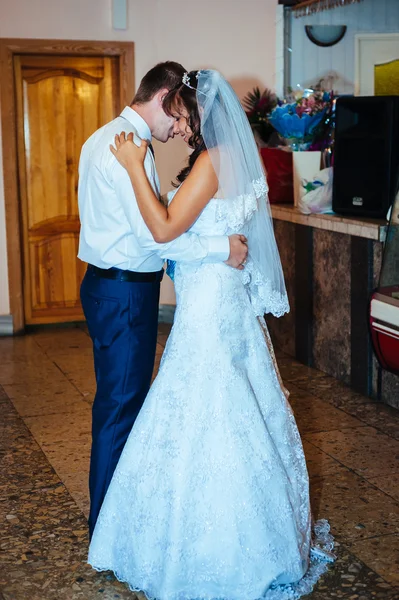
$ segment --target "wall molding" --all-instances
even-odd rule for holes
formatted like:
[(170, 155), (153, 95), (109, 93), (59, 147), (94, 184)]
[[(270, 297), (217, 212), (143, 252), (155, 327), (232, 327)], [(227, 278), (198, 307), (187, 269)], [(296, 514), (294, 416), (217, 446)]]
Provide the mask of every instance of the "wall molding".
[(0, 336), (9, 336), (13, 335), (14, 330), (13, 329), (13, 319), (12, 315), (0, 315)]
[(172, 324), (174, 320), (174, 316), (176, 307), (175, 305), (164, 304), (160, 304), (159, 307), (159, 314), (158, 312), (159, 318), (158, 316), (160, 324), (161, 323), (165, 323)]

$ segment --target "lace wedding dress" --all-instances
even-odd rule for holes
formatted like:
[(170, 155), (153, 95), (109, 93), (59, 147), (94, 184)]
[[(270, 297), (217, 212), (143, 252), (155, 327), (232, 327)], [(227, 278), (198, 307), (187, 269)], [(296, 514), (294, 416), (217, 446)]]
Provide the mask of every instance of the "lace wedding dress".
[[(295, 599), (310, 592), (314, 584), (327, 567), (326, 563), (332, 544), (328, 523), (324, 520), (312, 527), (309, 499), (308, 476), (301, 441), (294, 418), (276, 369), (267, 336), (252, 307), (246, 284), (250, 267), (241, 273), (222, 264), (177, 263), (175, 274), (177, 305), (174, 323), (157, 376), (129, 437), (109, 488), (90, 545), (89, 562), (96, 570), (111, 570), (134, 591), (143, 591), (148, 598), (160, 600), (278, 600)], [(197, 233), (212, 235), (226, 234), (229, 220), (222, 217), (228, 203), (215, 199), (210, 202), (192, 228)]]

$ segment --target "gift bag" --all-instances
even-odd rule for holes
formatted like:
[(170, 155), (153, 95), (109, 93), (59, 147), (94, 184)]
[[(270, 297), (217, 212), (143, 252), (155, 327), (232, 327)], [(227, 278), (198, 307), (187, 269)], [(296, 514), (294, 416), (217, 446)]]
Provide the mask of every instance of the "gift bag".
[(293, 203), (294, 199), (293, 192), (293, 169), (292, 152), (275, 148), (261, 148), (260, 152), (265, 167), (269, 189), (269, 200), (271, 204), (280, 203)]
[(303, 193), (300, 198), (298, 208), (303, 214), (322, 213), (332, 213), (333, 172), (333, 166), (320, 171), (309, 182), (303, 181)]

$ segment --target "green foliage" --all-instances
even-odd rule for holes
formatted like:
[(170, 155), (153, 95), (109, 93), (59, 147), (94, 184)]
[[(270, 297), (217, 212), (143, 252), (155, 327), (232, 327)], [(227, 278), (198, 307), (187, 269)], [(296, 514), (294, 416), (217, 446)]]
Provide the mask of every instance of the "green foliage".
[(278, 97), (270, 89), (266, 88), (262, 94), (259, 87), (255, 87), (252, 91), (247, 94), (243, 100), (243, 105), (252, 128), (259, 136), (263, 142), (267, 144), (271, 136), (275, 130), (269, 122), (268, 117), (269, 113), (278, 105)]

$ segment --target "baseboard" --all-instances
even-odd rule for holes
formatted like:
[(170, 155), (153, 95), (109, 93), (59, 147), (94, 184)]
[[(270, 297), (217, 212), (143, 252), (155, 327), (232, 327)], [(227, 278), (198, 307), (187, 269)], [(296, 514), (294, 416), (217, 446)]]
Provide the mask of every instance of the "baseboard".
[(13, 319), (12, 315), (0, 315), (0, 336), (8, 336), (13, 335)]
[(162, 323), (166, 323), (171, 324), (173, 323), (175, 310), (176, 309), (175, 305), (161, 304), (159, 306), (159, 322)]
[[(159, 307), (159, 322), (169, 324), (173, 323), (175, 310), (176, 307), (174, 305), (162, 304)], [(12, 315), (0, 315), (0, 336), (9, 336), (13, 335), (13, 320)]]

